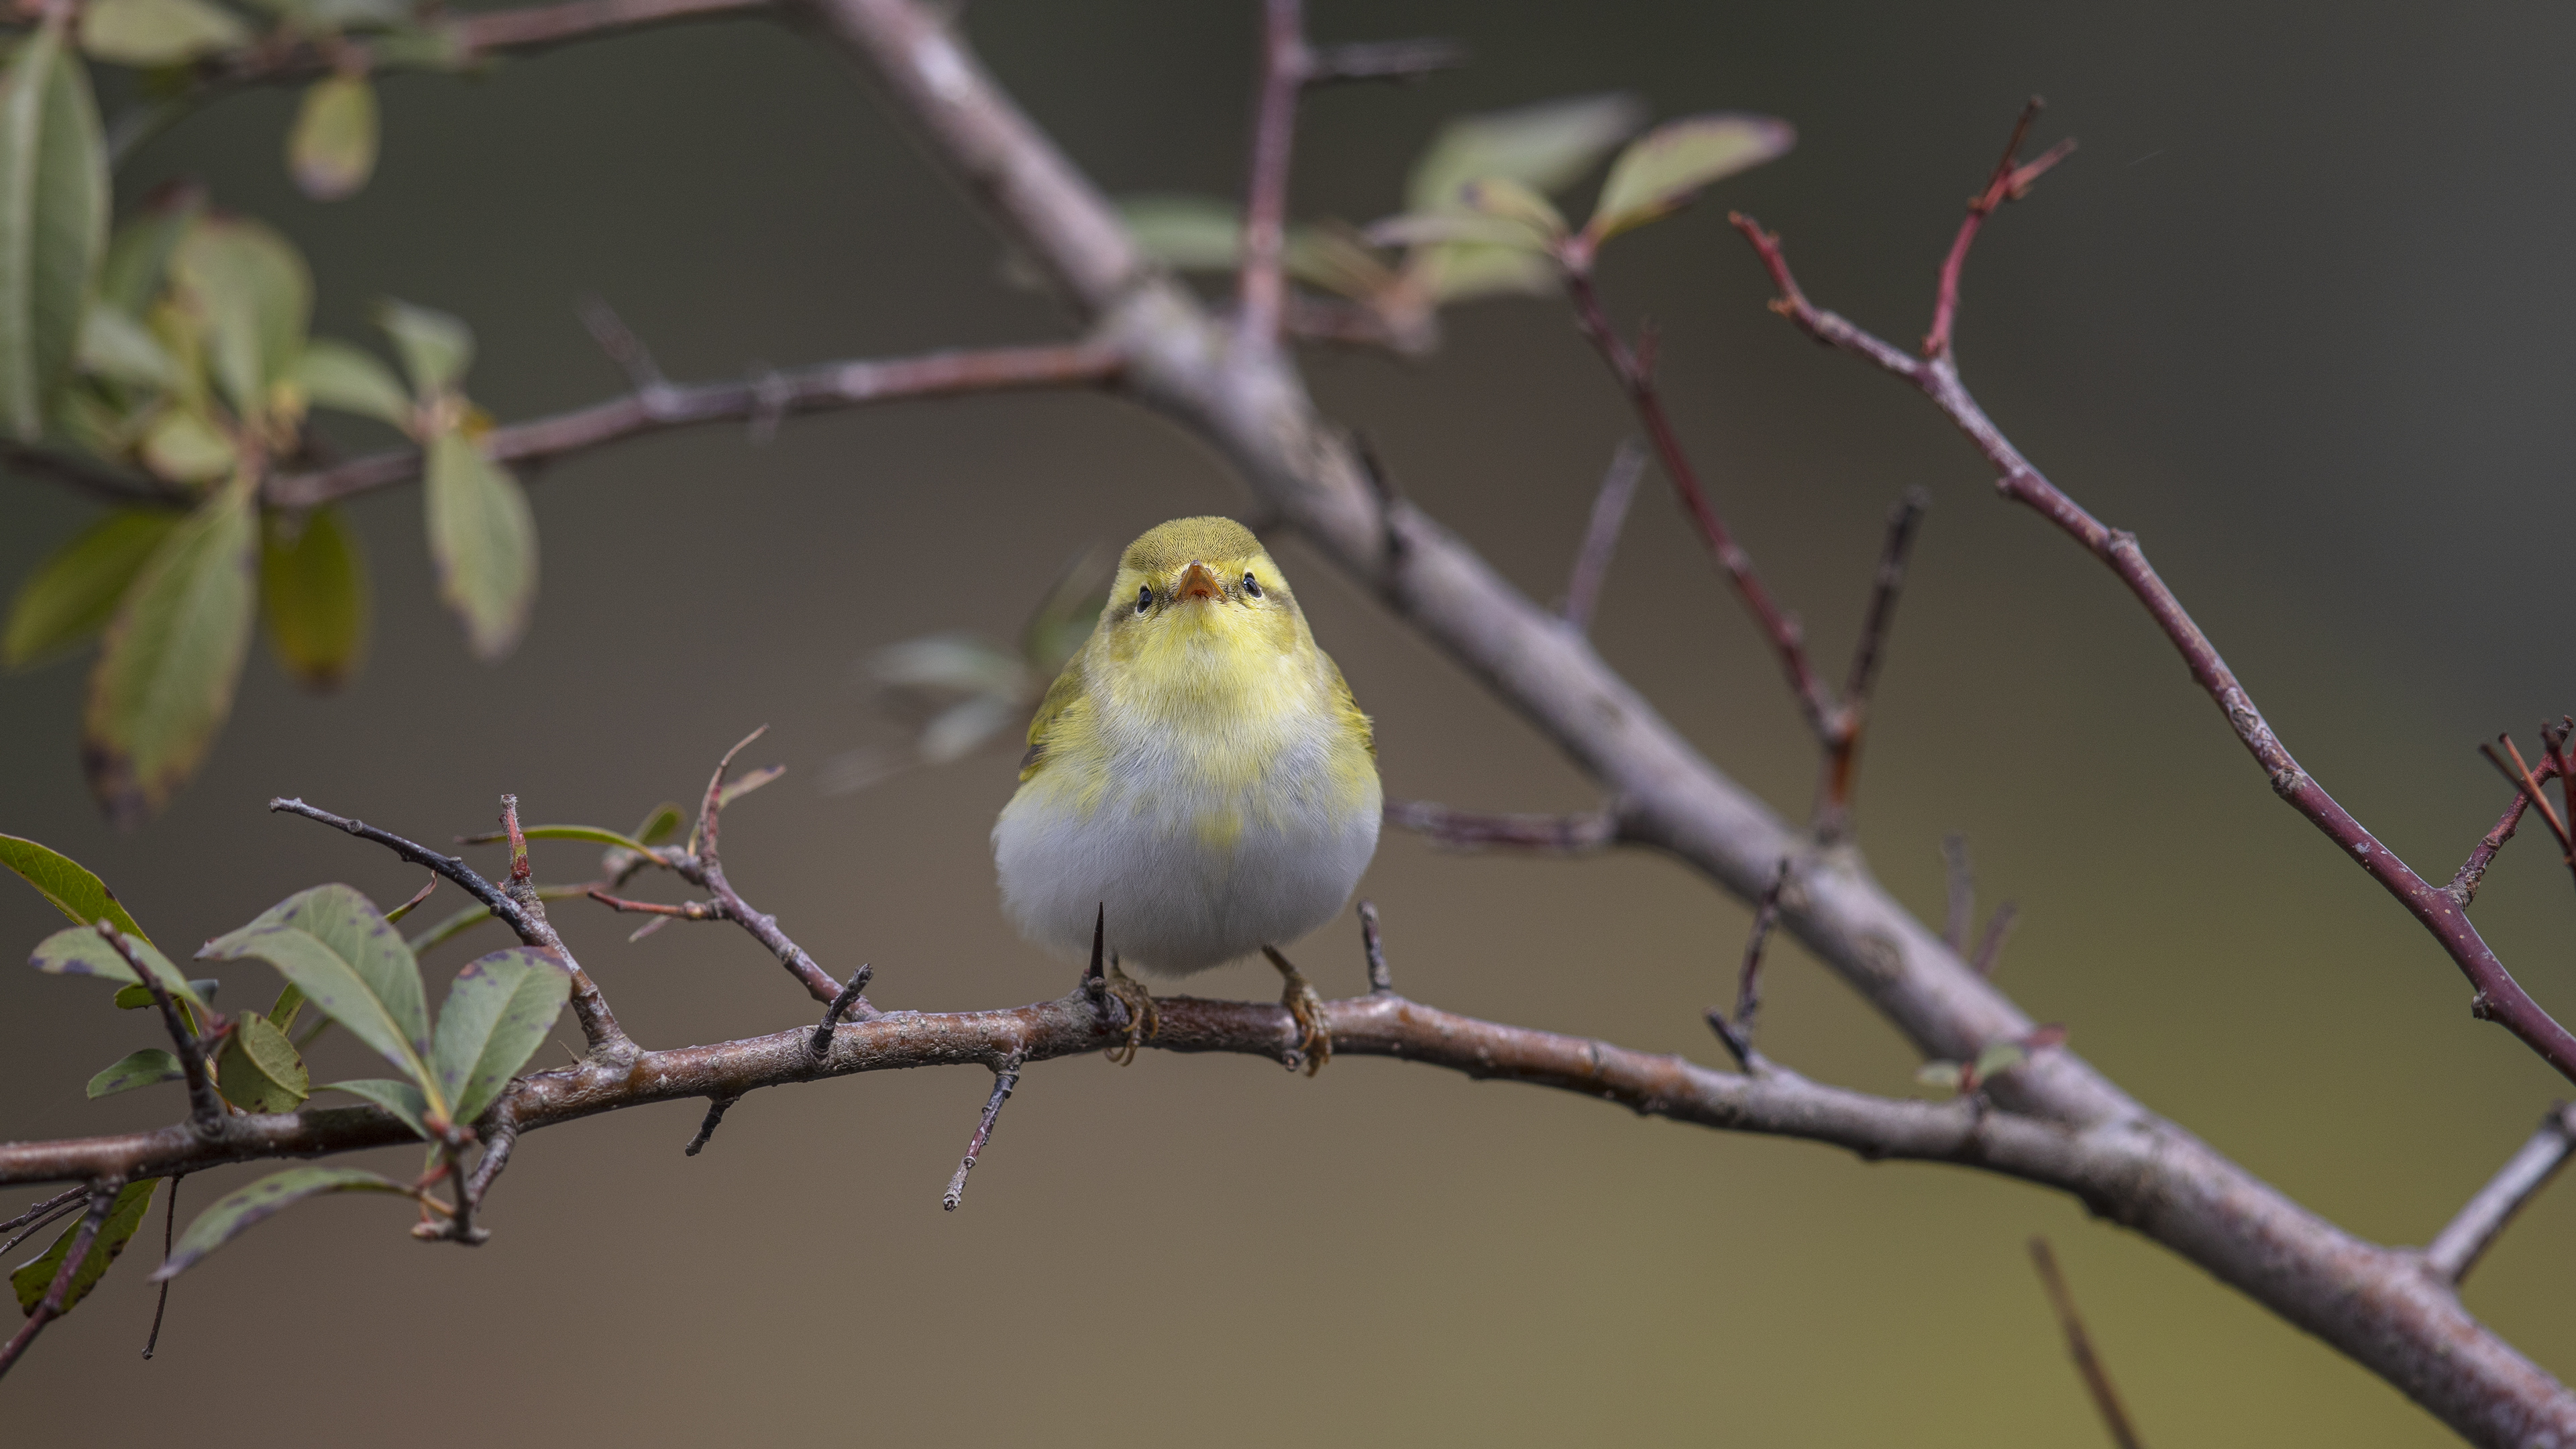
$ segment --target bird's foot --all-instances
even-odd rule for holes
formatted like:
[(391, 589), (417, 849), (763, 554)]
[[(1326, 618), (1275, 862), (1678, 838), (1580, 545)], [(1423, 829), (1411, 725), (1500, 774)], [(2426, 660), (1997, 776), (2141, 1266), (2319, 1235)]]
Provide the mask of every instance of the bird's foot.
[(1106, 992), (1120, 1003), (1126, 1012), (1127, 1028), (1124, 1041), (1109, 1048), (1105, 1053), (1112, 1062), (1124, 1066), (1135, 1060), (1143, 1042), (1151, 1039), (1159, 1033), (1159, 1013), (1153, 998), (1142, 984), (1127, 976), (1113, 959), (1107, 967), (1103, 980)]
[(1286, 1064), (1293, 1073), (1302, 1064), (1307, 1075), (1312, 1078), (1332, 1057), (1331, 1034), (1325, 1020), (1322, 998), (1310, 982), (1275, 947), (1263, 946), (1263, 953), (1285, 979), (1281, 1003), (1289, 1010), (1298, 1028), (1299, 1038), (1295, 1054)]

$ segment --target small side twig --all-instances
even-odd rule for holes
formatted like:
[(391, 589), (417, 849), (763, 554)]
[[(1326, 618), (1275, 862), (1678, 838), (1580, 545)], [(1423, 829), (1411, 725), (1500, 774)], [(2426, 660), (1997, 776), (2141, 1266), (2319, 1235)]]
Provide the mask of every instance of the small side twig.
[(1975, 896), (1973, 866), (1966, 835), (1954, 833), (1944, 836), (1942, 843), (1947, 889), (1943, 940), (1953, 953), (1964, 957), (1967, 951), (1969, 935), (1973, 925)]
[[(684, 851), (667, 862), (678, 876), (709, 891), (722, 918), (733, 921), (767, 948), (819, 1003), (830, 1004), (840, 995), (844, 987), (778, 927), (775, 917), (755, 910), (728, 881), (720, 856), (721, 819), (730, 765), (743, 750), (767, 733), (765, 724), (741, 739), (721, 757), (703, 796), (699, 816)], [(862, 994), (848, 1008), (852, 1020), (869, 1020), (878, 1013)]]
[(966, 1180), (988, 1142), (1001, 1109), (1016, 1087), (1024, 1062), (1020, 1054), (1014, 1053), (997, 1066), (994, 1085), (966, 1151), (943, 1196), (943, 1210), (954, 1211), (961, 1203)]
[(1391, 974), (1384, 952), (1377, 909), (1372, 901), (1363, 899), (1357, 906), (1370, 990), (1372, 994), (1388, 994), (1393, 992)]
[(2130, 1421), (2104, 1367), (2097, 1355), (2047, 1239), (2034, 1235), (2029, 1245), (2033, 1261), (2058, 1317), (2071, 1356), (2113, 1443), (2120, 1449), (2142, 1449), (2142, 1443)]
[(5, 1375), (47, 1325), (64, 1312), (72, 1281), (83, 1264), (123, 1184), (123, 1179), (103, 1179), (88, 1185), (89, 1206), (48, 1289), (28, 1315), (26, 1322), (0, 1349), (0, 1375)]
[[(2536, 771), (2525, 760), (2509, 734), (2497, 737), (2511, 757), (2510, 768), (2491, 746), (2481, 746), (2481, 754), (2523, 792), (2522, 797), (2538, 808), (2543, 822), (2561, 848), (2563, 860), (2576, 875), (2576, 830), (2549, 804), (2541, 785), (2553, 772), (2562, 774), (2562, 791), (2570, 787), (2564, 776), (2561, 757), (2566, 735), (2544, 728), (2542, 737), (2545, 748), (2540, 768)], [(2576, 803), (2570, 803), (2570, 817), (2576, 817)]]
[(1603, 476), (1588, 521), (1586, 534), (1572, 570), (1560, 615), (1578, 631), (1588, 631), (1624, 523), (1649, 456), (1635, 438), (1622, 440)]
[(1621, 820), (1616, 808), (1567, 815), (1486, 813), (1463, 811), (1426, 801), (1389, 801), (1385, 807), (1385, 822), (1426, 836), (1439, 844), (1456, 849), (1513, 848), (1547, 853), (1578, 854), (1594, 852), (1620, 841)]
[(1463, 67), (1469, 61), (1466, 47), (1451, 38), (1425, 37), (1392, 41), (1336, 43), (1311, 47), (1302, 80), (1307, 87), (1362, 81), (1415, 82), (1441, 71)]
[(863, 963), (828, 1005), (810, 1040), (810, 1050), (818, 1056), (829, 1050), (833, 1034), (843, 1017), (861, 997), (872, 976), (872, 965)]
[(207, 1067), (203, 1043), (192, 1029), (174, 997), (153, 972), (145, 966), (129, 941), (111, 921), (100, 920), (94, 929), (113, 948), (151, 995), (177, 1051), (191, 1104), (190, 1127), (201, 1140), (216, 1141), (223, 1136), (229, 1121), (230, 1111), (216, 1090)]
[(2000, 904), (1992, 914), (1974, 955), (1970, 960), (1971, 967), (1980, 977), (1991, 977), (2003, 949), (2018, 919), (2019, 909), (2015, 902), (2007, 901)]
[[(160, 1281), (153, 1320), (141, 1356), (146, 1362), (154, 1357), (165, 1319), (173, 1279), (164, 1278)], [(176, 1199), (181, 1183), (187, 1174), (180, 1172), (171, 1175), (165, 1200), (165, 1233), (163, 1262), (167, 1262), (174, 1248)]]
[(684, 1155), (697, 1156), (709, 1142), (730, 1108), (740, 1099), (737, 1095), (710, 1096), (708, 1108), (696, 1133), (684, 1148)]
[(1919, 486), (1908, 488), (1890, 512), (1885, 543), (1874, 571), (1872, 589), (1845, 686), (1827, 716), (1815, 828), (1820, 839), (1837, 840), (1849, 830), (1851, 802), (1871, 698), (1895, 610), (1904, 583), (1911, 547), (1929, 503), (1929, 494)]
[(2043, 98), (2034, 95), (2026, 104), (1986, 188), (1970, 202), (1968, 213), (1942, 266), (1937, 283), (1934, 317), (1920, 350), (1926, 359), (1947, 358), (1953, 350), (1953, 330), (1961, 276), (1968, 253), (1985, 219), (2006, 202), (2023, 198), (2032, 184), (2077, 148), (2073, 138), (2063, 139), (2033, 161), (2023, 164), (2018, 157), (2031, 126), (2045, 106)]
[(84, 1187), (73, 1187), (51, 1198), (32, 1204), (28, 1210), (5, 1222), (0, 1222), (0, 1233), (16, 1233), (5, 1243), (0, 1243), (0, 1253), (5, 1253), (70, 1211), (81, 1202), (88, 1190)]
[(2576, 1104), (2555, 1104), (2530, 1140), (2470, 1199), (2424, 1250), (2425, 1265), (2443, 1280), (2457, 1286), (2515, 1216), (2564, 1167), (2576, 1145)]
[(1257, 88), (1239, 278), (1239, 340), (1262, 352), (1276, 346), (1285, 295), (1285, 215), (1298, 102), (1311, 68), (1313, 58), (1304, 36), (1302, 0), (1264, 0), (1261, 74)]
[(1775, 879), (1759, 900), (1741, 961), (1735, 1005), (1731, 1015), (1723, 1007), (1711, 1007), (1706, 1014), (1710, 1026), (1742, 1070), (1759, 1076), (1768, 1073), (1768, 1064), (1752, 1044), (1761, 1001), (1760, 974), (1768, 939), (1778, 923), (1782, 896), (1791, 876), (1792, 860), (1782, 858)]

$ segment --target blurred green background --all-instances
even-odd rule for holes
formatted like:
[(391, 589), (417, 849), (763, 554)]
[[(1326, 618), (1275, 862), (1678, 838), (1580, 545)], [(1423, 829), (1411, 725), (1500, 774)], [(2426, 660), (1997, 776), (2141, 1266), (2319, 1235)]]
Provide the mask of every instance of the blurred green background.
[[(1986, 234), (1969, 272), (1960, 348), (1972, 386), (2033, 458), (2100, 515), (2136, 530), (2311, 770), (2427, 875), (2445, 876), (2505, 802), (2475, 743), (2568, 707), (2570, 183), (2576, 17), (2560, 6), (1482, 5), (1319, 5), (1320, 39), (1458, 35), (1476, 64), (1417, 88), (1339, 90), (1312, 104), (1299, 146), (1298, 211), (1367, 220), (1394, 208), (1407, 162), (1443, 116), (1572, 92), (1630, 87), (1663, 114), (1746, 107), (1794, 120), (1798, 150), (1609, 251), (1609, 303), (1662, 326), (1670, 395), (1722, 506), (1830, 659), (1848, 646), (1885, 506), (1909, 483), (1934, 493), (1864, 769), (1861, 838), (1889, 886), (1937, 920), (1942, 833), (1970, 835), (1985, 893), (2025, 905), (2000, 980), (2124, 1086), (2320, 1212), (2377, 1240), (2419, 1243), (2526, 1135), (2562, 1082), (2500, 1031), (2470, 1021), (2456, 972), (2391, 903), (2275, 799), (2142, 615), (2090, 559), (1992, 494), (1974, 457), (1918, 398), (1793, 334), (1722, 214), (1737, 205), (1784, 232), (1810, 293), (1901, 341), (1920, 332), (1939, 253), (2027, 93), (2084, 149)], [(1087, 1058), (1031, 1071), (956, 1215), (937, 1202), (988, 1084), (980, 1072), (894, 1073), (754, 1096), (693, 1160), (694, 1104), (638, 1111), (528, 1138), (496, 1194), (480, 1252), (414, 1245), (398, 1204), (330, 1198), (249, 1235), (179, 1284), (158, 1359), (137, 1362), (152, 1294), (129, 1264), (0, 1387), (14, 1442), (61, 1443), (102, 1423), (188, 1423), (194, 1442), (912, 1441), (1929, 1444), (2098, 1442), (2022, 1245), (2049, 1232), (2144, 1433), (2159, 1444), (2435, 1444), (2444, 1431), (2386, 1387), (2160, 1249), (2009, 1181), (1647, 1122), (1581, 1099), (1361, 1059), (1297, 1080), (1259, 1061), (1148, 1056), (1127, 1071)], [(1121, 402), (1045, 396), (941, 404), (632, 443), (543, 474), (544, 588), (530, 640), (503, 666), (477, 667), (431, 596), (414, 489), (360, 503), (381, 597), (373, 663), (343, 697), (310, 700), (258, 660), (210, 766), (163, 819), (128, 837), (104, 829), (77, 779), (78, 664), (0, 681), (0, 822), (97, 868), (165, 941), (189, 943), (327, 878), (398, 900), (414, 873), (261, 804), (284, 792), (433, 841), (488, 825), (506, 788), (536, 817), (627, 824), (759, 722), (791, 774), (730, 817), (732, 876), (835, 973), (873, 961), (881, 1006), (967, 1009), (1058, 994), (1070, 976), (1015, 940), (994, 908), (986, 830), (1013, 783), (1007, 750), (850, 796), (815, 789), (825, 761), (890, 734), (856, 677), (867, 650), (942, 627), (1010, 632), (1073, 547), (1245, 500), (1201, 448)], [(290, 94), (233, 98), (148, 147), (120, 191), (183, 174), (283, 228), (315, 261), (322, 332), (363, 338), (368, 303), (387, 293), (463, 314), (482, 339), (474, 392), (506, 421), (582, 403), (622, 386), (573, 318), (581, 293), (614, 302), (676, 377), (1065, 334), (1050, 304), (998, 282), (998, 246), (831, 52), (753, 21), (611, 40), (457, 79), (392, 80), (378, 178), (352, 202), (305, 202), (280, 164)], [(1715, 1060), (1699, 1011), (1728, 991), (1747, 911), (1657, 858), (1457, 858), (1391, 834), (1371, 875), (1401, 990), (1442, 1006)], [(1625, 412), (1557, 305), (1512, 300), (1458, 310), (1428, 365), (1319, 354), (1310, 375), (1327, 411), (1368, 430), (1402, 485), (1537, 597), (1552, 597)], [(1252, 5), (979, 0), (967, 29), (1023, 103), (1110, 190), (1234, 189), (1248, 108)], [(1804, 810), (1810, 754), (1769, 661), (1651, 477), (1601, 611), (1600, 645), (1715, 761), (1789, 812)], [(1282, 559), (1379, 730), (1389, 794), (1502, 810), (1586, 807), (1587, 784), (1503, 710), (1292, 541)], [(684, 926), (628, 946), (625, 924), (568, 906), (556, 915), (638, 1039), (675, 1046), (810, 1021), (804, 995), (740, 933)], [(154, 1034), (85, 983), (0, 971), (0, 1135), (80, 1135), (166, 1121), (168, 1094), (82, 1100), (85, 1077)], [(2576, 1196), (2541, 1199), (2471, 1280), (2468, 1303), (2544, 1366), (2576, 1371)], [(1764, 1017), (1766, 1049), (1817, 1078), (1906, 1094), (1914, 1058), (1835, 981), (1784, 948)], [(2565, 872), (2528, 839), (2491, 876), (2479, 922), (2542, 1000), (2575, 1010)], [(5, 480), (0, 578), (14, 579), (90, 512), (39, 481)], [(1330, 993), (1363, 981), (1347, 923), (1296, 953)], [(60, 923), (30, 891), (0, 889), (0, 938), (30, 944)], [(1267, 968), (1235, 967), (1193, 989), (1268, 996)], [(316, 1078), (375, 1074), (336, 1036)], [(208, 1204), (237, 1172), (188, 1181), (182, 1209)], [(543, 873), (579, 879), (588, 850), (562, 845)]]

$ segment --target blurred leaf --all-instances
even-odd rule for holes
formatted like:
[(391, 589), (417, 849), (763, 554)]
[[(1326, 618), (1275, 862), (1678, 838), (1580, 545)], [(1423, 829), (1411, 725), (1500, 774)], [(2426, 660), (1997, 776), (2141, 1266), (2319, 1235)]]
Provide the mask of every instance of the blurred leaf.
[(210, 420), (191, 409), (175, 408), (162, 412), (144, 436), (140, 450), (143, 463), (156, 475), (173, 482), (202, 485), (228, 476), (237, 466), (240, 457), (233, 441)]
[(204, 193), (191, 185), (166, 189), (147, 199), (136, 215), (119, 227), (108, 244), (100, 271), (98, 294), (100, 303), (133, 317), (142, 317), (163, 290), (170, 255), (202, 207)]
[(84, 763), (92, 788), (112, 819), (127, 825), (158, 809), (195, 770), (228, 713), (251, 632), (258, 535), (246, 480), (221, 490), (170, 532), (141, 571), (113, 616), (89, 688), (84, 724)]
[(247, 1111), (263, 1113), (293, 1112), (312, 1093), (306, 1066), (288, 1038), (267, 1016), (254, 1010), (239, 1013), (233, 1033), (226, 1039), (218, 1055), (219, 1092), (230, 1103)]
[(474, 352), (472, 332), (458, 317), (386, 298), (377, 308), (377, 321), (393, 341), (412, 380), (416, 394), (424, 400), (455, 389), (469, 366)]
[(307, 89), (289, 137), (289, 166), (298, 185), (311, 198), (326, 201), (343, 199), (363, 188), (376, 162), (379, 139), (378, 107), (373, 87), (365, 75), (338, 74), (317, 82)]
[(1958, 1063), (1938, 1060), (1924, 1063), (1915, 1071), (1915, 1081), (1926, 1086), (1954, 1091), (1959, 1090), (1963, 1079), (1962, 1069)]
[(407, 948), (417, 955), (446, 942), (487, 921), (496, 920), (487, 907), (478, 903), (464, 907), (439, 921), (406, 942)]
[(1093, 545), (1071, 557), (1023, 626), (1019, 645), (1024, 668), (1036, 677), (1051, 679), (1088, 638), (1098, 622), (1107, 572), (1101, 550)]
[(267, 1015), (280, 1032), (290, 1032), (306, 998), (299, 987), (290, 981), (282, 989)]
[(1468, 183), (1460, 192), (1467, 209), (1521, 230), (1517, 238), (1499, 232), (1486, 240), (1527, 249), (1543, 248), (1565, 236), (1568, 228), (1560, 212), (1545, 197), (1518, 182), (1504, 177), (1487, 177)]
[[(1398, 214), (1370, 224), (1363, 233), (1366, 240), (1380, 246), (1422, 247), (1461, 243), (1525, 246), (1529, 228), (1487, 215), (1464, 210)], [(1462, 197), (1473, 194), (1462, 189)]]
[(441, 1008), (437, 1024), (434, 1062), (443, 1092), (454, 1105), (453, 1120), (469, 1124), (490, 1105), (548, 1035), (570, 992), (570, 974), (560, 957), (548, 951), (513, 946), (478, 958), (461, 969)]
[(1340, 296), (1366, 301), (1394, 283), (1397, 275), (1354, 231), (1336, 222), (1292, 227), (1286, 235), (1283, 268), (1289, 276)]
[(345, 1092), (360, 1097), (385, 1110), (409, 1127), (425, 1141), (435, 1140), (424, 1119), (428, 1110), (426, 1099), (414, 1083), (389, 1079), (358, 1079), (326, 1084), (319, 1090)]
[(365, 1044), (421, 1082), (433, 1106), (443, 1109), (445, 1099), (428, 1077), (429, 1025), (419, 972), (411, 950), (366, 897), (347, 885), (329, 884), (297, 893), (237, 930), (207, 943), (198, 953), (200, 959), (262, 958), (280, 970), (318, 1009), (357, 1035)]
[(535, 600), (538, 564), (535, 522), (523, 489), (508, 471), (486, 458), (479, 445), (453, 429), (432, 438), (426, 454), (425, 501), (430, 548), (439, 579), (441, 600), (464, 622), (471, 653), (488, 662), (508, 655), (525, 629)]
[[(138, 983), (122, 987), (115, 994), (112, 1003), (117, 1010), (135, 1010), (149, 1008), (156, 1004), (148, 988)], [(196, 998), (209, 1004), (214, 1000), (220, 986), (219, 980), (212, 978), (191, 978), (188, 983)]]
[[(98, 935), (94, 927), (69, 927), (43, 939), (31, 955), (29, 965), (46, 974), (84, 976), (139, 986), (141, 980), (119, 952)], [(137, 958), (174, 998), (202, 1007), (206, 1004), (195, 985), (149, 941), (130, 936), (128, 942)]]
[(273, 385), (286, 378), (303, 348), (311, 310), (312, 282), (304, 261), (292, 245), (265, 224), (244, 218), (200, 216), (187, 229), (170, 258), (173, 274), (193, 298), (204, 319), (214, 375), (237, 412), (248, 419), (267, 412)]
[[(139, 1229), (161, 1179), (156, 1177), (131, 1183), (120, 1190), (67, 1289), (60, 1311), (66, 1314), (87, 1296)], [(12, 1284), (23, 1313), (32, 1316), (58, 1273), (82, 1224), (77, 1217), (42, 1255), (12, 1272)]]
[(146, 1086), (183, 1079), (184, 1071), (177, 1057), (167, 1050), (154, 1048), (136, 1051), (95, 1075), (87, 1084), (87, 1098), (96, 1099)]
[[(425, 27), (395, 29), (369, 40), (370, 59), (380, 68), (404, 68), (437, 71), (463, 71), (483, 60), (467, 42), (460, 27), (452, 23), (437, 23)], [(319, 5), (332, 9), (387, 11), (399, 19), (408, 9), (397, 0), (316, 0)]]
[(84, 67), (64, 44), (65, 11), (57, 10), (15, 46), (0, 73), (0, 428), (23, 441), (40, 441), (50, 401), (71, 364), (88, 293), (107, 230), (109, 182), (99, 119)]
[(365, 653), (371, 607), (368, 574), (363, 549), (340, 507), (327, 504), (295, 518), (273, 511), (264, 520), (261, 577), (261, 604), (270, 646), (282, 668), (300, 683), (319, 692), (336, 689), (354, 676)]
[(406, 431), (410, 430), (414, 410), (411, 398), (388, 367), (371, 354), (349, 344), (326, 338), (309, 339), (290, 376), (314, 405), (374, 418)]
[(112, 306), (94, 302), (87, 310), (76, 349), (75, 364), (80, 372), (143, 388), (168, 389), (177, 387), (182, 379), (179, 364), (141, 322)]
[(410, 1197), (410, 1190), (379, 1175), (354, 1169), (302, 1166), (268, 1176), (220, 1200), (197, 1217), (181, 1237), (169, 1258), (152, 1276), (152, 1281), (168, 1281), (257, 1223), (298, 1202), (321, 1194), (351, 1191), (381, 1192)]
[(1030, 706), (1026, 700), (998, 695), (980, 695), (965, 700), (936, 715), (922, 730), (916, 746), (926, 763), (941, 764), (956, 761), (1003, 733), (1024, 727)]
[(1988, 1081), (2022, 1063), (2029, 1055), (2018, 1041), (2006, 1041), (1989, 1046), (1982, 1051), (1974, 1064), (1974, 1076), (1978, 1082)]
[(230, 13), (200, 0), (90, 0), (80, 16), (80, 48), (95, 59), (141, 69), (176, 65), (210, 53), (246, 46), (251, 38), (248, 28)]
[(1415, 165), (1406, 187), (1406, 210), (1420, 212), (1458, 208), (1460, 188), (1486, 176), (1511, 179), (1543, 194), (1572, 183), (1644, 121), (1644, 109), (1635, 98), (1622, 94), (1604, 94), (1540, 102), (1502, 111), (1459, 117), (1445, 125)]
[(17, 669), (88, 640), (106, 625), (134, 578), (184, 515), (166, 510), (126, 509), (106, 513), (48, 557), (20, 586), (0, 642), (0, 662)]
[(953, 632), (902, 641), (874, 652), (866, 663), (867, 672), (882, 686), (901, 688), (931, 688), (967, 692), (1023, 693), (1029, 685), (1029, 667), (1018, 655), (972, 633)]
[(0, 863), (19, 875), (68, 918), (81, 925), (93, 925), (102, 918), (115, 924), (121, 932), (149, 944), (149, 938), (101, 879), (66, 856), (36, 842), (9, 835), (0, 835)]
[(1585, 233), (1595, 243), (1666, 214), (1689, 202), (1704, 185), (1783, 155), (1795, 143), (1795, 128), (1775, 118), (1737, 113), (1715, 113), (1669, 121), (1630, 145), (1614, 164)]
[(637, 827), (632, 836), (633, 840), (646, 846), (656, 846), (672, 840), (686, 820), (676, 803), (665, 802), (656, 806)]
[(1175, 194), (1127, 196), (1116, 201), (1117, 211), (1140, 252), (1177, 270), (1227, 271), (1236, 268), (1241, 254), (1241, 203), (1215, 197)]
[(719, 792), (717, 805), (720, 809), (780, 778), (786, 771), (785, 765), (771, 765), (748, 771), (725, 785)]

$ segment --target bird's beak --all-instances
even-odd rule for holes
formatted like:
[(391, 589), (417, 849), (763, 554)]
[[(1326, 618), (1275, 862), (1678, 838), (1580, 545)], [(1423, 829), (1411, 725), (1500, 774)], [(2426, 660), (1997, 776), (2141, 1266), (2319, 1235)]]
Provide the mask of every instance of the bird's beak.
[(1198, 599), (1221, 603), (1225, 597), (1224, 590), (1216, 577), (1202, 562), (1194, 560), (1179, 578), (1173, 592), (1175, 600)]

